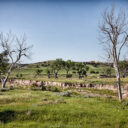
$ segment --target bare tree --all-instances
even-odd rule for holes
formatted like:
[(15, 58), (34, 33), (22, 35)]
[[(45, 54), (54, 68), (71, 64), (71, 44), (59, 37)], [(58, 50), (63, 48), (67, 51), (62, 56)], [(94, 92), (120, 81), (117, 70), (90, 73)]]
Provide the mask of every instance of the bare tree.
[(100, 38), (102, 42), (103, 43), (109, 59), (113, 62), (113, 64), (115, 71), (117, 81), (118, 91), (119, 100), (121, 101), (122, 99), (121, 85), (120, 80), (119, 64), (120, 56), (121, 52), (124, 47), (128, 42), (128, 33), (127, 35), (128, 30), (127, 21), (125, 12), (121, 10), (117, 13), (115, 10), (115, 9), (114, 5), (110, 10), (106, 9), (103, 14), (102, 17), (103, 22), (99, 25), (99, 28), (101, 33)]
[(25, 34), (23, 37), (19, 38), (18, 37), (13, 35), (10, 33), (9, 33), (5, 35), (2, 33), (0, 33), (0, 46), (2, 51), (7, 51), (7, 53), (9, 61), (8, 69), (5, 74), (4, 76), (1, 72), (0, 75), (0, 77), (2, 85), (2, 88), (5, 88), (6, 84), (7, 81), (13, 69), (15, 69), (17, 65), (20, 61), (22, 57), (27, 57), (28, 59), (29, 55), (29, 50), (31, 47), (32, 46), (27, 46), (26, 43), (26, 39)]

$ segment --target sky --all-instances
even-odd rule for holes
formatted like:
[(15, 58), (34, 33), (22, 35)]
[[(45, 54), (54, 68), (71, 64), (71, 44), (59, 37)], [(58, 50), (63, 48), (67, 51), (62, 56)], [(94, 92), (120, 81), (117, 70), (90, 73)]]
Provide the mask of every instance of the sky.
[(104, 61), (103, 57), (104, 53), (103, 48), (98, 39), (99, 35), (98, 24), (101, 19), (101, 14), (105, 8), (109, 7), (113, 4), (118, 8), (122, 8), (128, 11), (128, 4), (127, 0), (0, 0), (0, 32), (7, 33), (10, 31), (14, 34), (20, 36), (25, 33), (27, 37), (27, 43), (34, 46), (31, 50), (31, 60), (24, 59), (24, 63), (30, 63), (43, 61), (48, 60), (53, 60), (57, 58), (62, 58), (66, 60), (70, 59), (74, 61)]

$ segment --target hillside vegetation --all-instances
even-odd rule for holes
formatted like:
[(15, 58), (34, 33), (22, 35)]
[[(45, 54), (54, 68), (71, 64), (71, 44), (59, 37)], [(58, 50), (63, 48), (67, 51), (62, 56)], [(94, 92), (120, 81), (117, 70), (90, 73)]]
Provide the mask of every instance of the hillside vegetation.
[[(80, 90), (69, 89), (68, 92), (65, 90), (58, 89), (58, 91), (54, 92), (53, 90), (49, 91), (43, 91), (38, 88), (31, 88), (27, 89), (19, 88), (12, 90), (7, 91), (3, 92), (0, 92), (0, 127), (3, 128), (39, 128), (75, 128), (94, 128), (92, 127), (99, 128), (111, 128), (109, 127), (118, 128), (124, 128), (128, 127), (128, 110), (127, 106), (125, 102), (120, 103), (115, 99), (111, 99), (112, 96), (116, 96), (113, 92), (109, 91), (99, 90), (101, 91), (90, 89), (92, 90), (84, 90), (80, 92)], [(105, 95), (104, 94), (109, 96), (105, 98), (101, 96)]]
[[(90, 67), (89, 68), (88, 72), (87, 70), (87, 75), (79, 79), (78, 76), (77, 71), (75, 69), (71, 69), (69, 72), (69, 74), (73, 75), (69, 78), (66, 78), (66, 70), (63, 68), (59, 70), (58, 74), (58, 78), (54, 78), (54, 74), (52, 72), (50, 78), (48, 78), (47, 74), (47, 70), (54, 61), (47, 61), (43, 62), (40, 62), (32, 64), (26, 64), (19, 67), (21, 68), (18, 68), (11, 73), (11, 78), (20, 79), (28, 79), (44, 81), (56, 81), (61, 82), (78, 83), (85, 83), (102, 84), (116, 84), (116, 80), (114, 74), (114, 70), (110, 64), (104, 63), (100, 63), (90, 62), (86, 63), (86, 66)], [(127, 77), (123, 78), (122, 76), (121, 81), (123, 86), (124, 85), (127, 83), (128, 79)], [(41, 70), (40, 74), (36, 75), (37, 70)], [(111, 69), (111, 71), (106, 71), (109, 69)], [(77, 63), (76, 61), (75, 63)]]

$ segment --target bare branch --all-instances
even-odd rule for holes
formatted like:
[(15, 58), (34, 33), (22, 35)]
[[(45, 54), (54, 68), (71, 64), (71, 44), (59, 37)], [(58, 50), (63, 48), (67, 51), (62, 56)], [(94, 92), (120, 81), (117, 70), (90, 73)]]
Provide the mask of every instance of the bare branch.
[(16, 36), (14, 36), (10, 33), (9, 33), (5, 35), (2, 32), (0, 35), (0, 45), (3, 51), (7, 51), (8, 57), (10, 61), (9, 68), (7, 72), (6, 71), (6, 76), (4, 80), (2, 77), (2, 75), (0, 75), (1, 81), (3, 85), (3, 87), (4, 87), (9, 76), (11, 72), (16, 66), (17, 62), (18, 64), (22, 58), (23, 57), (27, 57), (28, 59), (29, 55), (29, 51), (31, 47), (32, 49), (32, 46), (27, 46), (26, 39), (27, 41), (25, 34), (24, 36), (20, 38)]
[(101, 23), (99, 27), (101, 34), (102, 32), (101, 41), (105, 43), (104, 48), (104, 50), (107, 54), (108, 58), (112, 59), (113, 65), (114, 67), (117, 80), (118, 90), (119, 96), (119, 100), (122, 100), (121, 87), (120, 80), (120, 76), (119, 67), (118, 65), (120, 56), (122, 49), (128, 42), (128, 28), (126, 20), (125, 11), (124, 13), (121, 9), (119, 13), (115, 13), (115, 8), (113, 7), (112, 6), (111, 10), (105, 9), (105, 10), (102, 16), (103, 20), (102, 25)]

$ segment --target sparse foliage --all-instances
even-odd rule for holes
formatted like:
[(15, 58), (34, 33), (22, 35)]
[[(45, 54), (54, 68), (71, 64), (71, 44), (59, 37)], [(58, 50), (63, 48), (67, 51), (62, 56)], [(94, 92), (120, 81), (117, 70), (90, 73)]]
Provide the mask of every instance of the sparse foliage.
[(20, 38), (16, 36), (14, 36), (10, 33), (9, 33), (5, 35), (2, 32), (0, 35), (0, 43), (1, 49), (3, 52), (6, 51), (6, 55), (5, 57), (9, 60), (8, 67), (8, 68), (3, 76), (3, 74), (0, 74), (0, 75), (2, 86), (3, 89), (6, 85), (6, 83), (9, 77), (11, 72), (15, 69), (17, 64), (19, 63), (22, 58), (22, 57), (26, 57), (28, 58), (30, 57), (29, 52), (29, 51), (31, 47), (32, 46), (27, 46), (26, 43), (26, 39), (25, 35), (21, 38)]
[(105, 50), (108, 56), (108, 59), (112, 61), (114, 67), (117, 80), (118, 91), (119, 99), (121, 102), (122, 98), (121, 86), (120, 79), (119, 65), (120, 55), (123, 48), (128, 42), (128, 33), (127, 18), (125, 12), (121, 10), (117, 13), (115, 12), (115, 8), (113, 7), (112, 6), (111, 10), (106, 9), (103, 14), (102, 17), (103, 22), (99, 25), (100, 33), (101, 31), (100, 40), (103, 44)]

